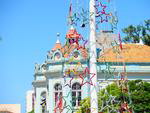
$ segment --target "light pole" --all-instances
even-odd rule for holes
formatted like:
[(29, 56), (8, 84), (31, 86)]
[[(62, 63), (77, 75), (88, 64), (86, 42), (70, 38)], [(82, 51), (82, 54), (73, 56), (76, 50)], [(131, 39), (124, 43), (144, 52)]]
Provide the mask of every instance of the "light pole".
[[(98, 113), (98, 104), (97, 89), (97, 74), (96, 59), (97, 56), (96, 51), (96, 29), (95, 25), (96, 27), (95, 22), (95, 0), (90, 0), (89, 6), (90, 10), (89, 8), (90, 16), (90, 35), (89, 39), (90, 45), (90, 63), (89, 61), (90, 67), (90, 73), (93, 73), (96, 75), (91, 79), (91, 80), (93, 84), (94, 85), (90, 85), (90, 99), (91, 109), (91, 113)], [(90, 79), (92, 76), (92, 74), (91, 74)]]

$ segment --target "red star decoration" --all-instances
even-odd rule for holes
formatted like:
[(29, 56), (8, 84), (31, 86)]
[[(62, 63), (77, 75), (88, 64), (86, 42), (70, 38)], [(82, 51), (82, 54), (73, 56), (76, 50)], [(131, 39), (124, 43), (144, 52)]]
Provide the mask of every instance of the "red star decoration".
[[(96, 15), (97, 13), (96, 17), (98, 17), (103, 14), (106, 14), (105, 10), (107, 7), (108, 6), (104, 5), (100, 2), (98, 2), (98, 4), (94, 6), (96, 9)], [(102, 7), (102, 10), (100, 11), (97, 9), (100, 7)]]
[(54, 109), (54, 113), (57, 113), (57, 110), (61, 111), (59, 112), (62, 113), (63, 111), (63, 103), (62, 96), (61, 96), (57, 103), (56, 107)]
[(100, 21), (101, 23), (106, 22), (108, 22), (108, 18), (109, 14), (105, 14), (105, 18), (103, 18), (103, 15), (100, 15), (100, 19), (101, 17)]
[[(84, 71), (82, 72), (84, 73), (79, 74), (79, 76), (82, 80), (81, 86), (85, 85), (86, 83), (92, 85), (93, 85), (92, 80), (92, 79), (95, 75), (95, 73), (94, 73), (90, 73), (90, 71), (88, 67), (86, 67)], [(90, 76), (92, 74), (92, 76), (90, 77), (89, 81), (84, 81), (85, 77)]]
[[(100, 21), (97, 23), (102, 22), (100, 23), (107, 22), (108, 22), (108, 16), (110, 16), (110, 14), (109, 13), (105, 13), (107, 12), (105, 11), (107, 7), (108, 6), (104, 5), (100, 2), (98, 2), (98, 4), (94, 6), (96, 10), (96, 17), (100, 17)], [(102, 8), (103, 9), (99, 11), (100, 6)], [(104, 16), (106, 17), (103, 17)]]

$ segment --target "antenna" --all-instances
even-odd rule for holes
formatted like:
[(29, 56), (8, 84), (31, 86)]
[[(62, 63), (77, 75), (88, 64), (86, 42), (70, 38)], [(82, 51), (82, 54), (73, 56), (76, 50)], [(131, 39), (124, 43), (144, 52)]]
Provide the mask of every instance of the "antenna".
[(60, 37), (60, 33), (57, 33), (57, 39), (56, 43), (60, 43), (59, 39)]

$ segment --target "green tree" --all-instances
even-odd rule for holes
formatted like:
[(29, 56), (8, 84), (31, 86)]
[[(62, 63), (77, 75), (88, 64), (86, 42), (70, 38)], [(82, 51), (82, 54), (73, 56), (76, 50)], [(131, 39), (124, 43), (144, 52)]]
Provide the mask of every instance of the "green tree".
[(142, 81), (143, 80), (138, 80), (134, 81), (130, 81), (129, 84), (129, 88), (131, 93), (132, 105), (135, 112), (136, 113), (150, 113), (150, 83)]
[(144, 25), (144, 27), (142, 27), (142, 31), (143, 41), (145, 44), (150, 46), (150, 19), (148, 20), (143, 21), (145, 22)]
[(129, 26), (123, 29), (122, 30), (125, 35), (126, 33), (126, 35), (123, 39), (124, 42), (126, 42), (139, 43), (141, 37), (142, 41), (143, 39), (144, 44), (149, 45), (150, 47), (150, 18), (149, 20), (145, 20), (143, 25), (141, 24), (142, 25), (138, 25), (132, 26), (134, 25), (129, 25)]
[[(129, 104), (129, 106), (130, 108), (131, 106), (135, 113), (149, 113), (150, 109), (150, 83), (142, 81), (143, 80), (137, 80), (133, 81), (129, 81), (128, 83), (130, 95), (127, 93), (122, 93), (120, 89), (116, 83), (114, 83), (110, 85), (108, 85), (105, 89), (101, 90), (98, 94), (98, 102), (99, 112), (107, 113), (111, 111), (111, 113), (116, 113), (120, 107), (121, 99), (122, 101), (122, 96), (124, 96), (126, 102), (127, 101)], [(81, 101), (81, 105), (77, 113), (90, 113), (90, 98), (87, 98)], [(102, 106), (106, 106), (107, 107), (102, 107)], [(129, 102), (132, 101), (132, 103)]]
[[(119, 108), (120, 103), (118, 101), (120, 97), (121, 99), (121, 92), (120, 88), (118, 88), (117, 84), (113, 84), (109, 85), (105, 88), (107, 89), (104, 89), (99, 92), (98, 93), (98, 100), (99, 112), (107, 113), (111, 111), (111, 113), (116, 113)], [(87, 99), (84, 99), (81, 101), (81, 105), (78, 111), (76, 112), (79, 113), (90, 113), (90, 98), (85, 98)]]
[(140, 34), (141, 28), (140, 24), (139, 26), (135, 26), (132, 25), (128, 26), (128, 27), (123, 29), (123, 31), (122, 29), (123, 33), (127, 34), (126, 35), (124, 38), (124, 41), (127, 42), (138, 43), (139, 41)]
[(34, 110), (30, 111), (32, 112), (27, 112), (30, 113), (34, 113)]

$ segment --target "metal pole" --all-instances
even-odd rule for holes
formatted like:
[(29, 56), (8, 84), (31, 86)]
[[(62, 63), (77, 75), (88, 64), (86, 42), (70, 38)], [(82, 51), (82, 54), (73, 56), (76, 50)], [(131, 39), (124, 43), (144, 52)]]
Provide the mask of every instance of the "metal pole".
[[(98, 113), (98, 104), (97, 89), (97, 75), (96, 60), (97, 57), (96, 52), (96, 31), (95, 27), (96, 29), (95, 24), (95, 6), (94, 8), (95, 4), (95, 0), (90, 0), (89, 6), (90, 10), (89, 8), (90, 12), (89, 10), (90, 14), (90, 35), (89, 39), (90, 43), (90, 73), (91, 73), (95, 74), (95, 75), (91, 80), (93, 84), (93, 85), (90, 86), (90, 94), (91, 100), (90, 98), (91, 109), (91, 113)], [(91, 77), (94, 75), (91, 74), (90, 78)]]

